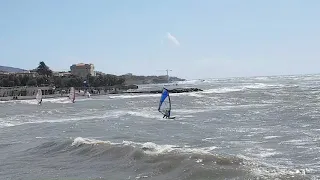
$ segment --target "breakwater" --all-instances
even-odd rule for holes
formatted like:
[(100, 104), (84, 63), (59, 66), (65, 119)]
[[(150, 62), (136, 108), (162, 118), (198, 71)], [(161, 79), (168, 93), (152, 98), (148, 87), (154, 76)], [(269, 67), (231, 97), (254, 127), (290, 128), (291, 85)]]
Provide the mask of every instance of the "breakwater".
[[(172, 89), (168, 89), (169, 93), (183, 93), (194, 92), (203, 91), (202, 89), (196, 88), (176, 88)], [(162, 89), (158, 90), (149, 90), (133, 91), (127, 91), (122, 93), (133, 93), (142, 94), (147, 93), (151, 94), (162, 93)]]

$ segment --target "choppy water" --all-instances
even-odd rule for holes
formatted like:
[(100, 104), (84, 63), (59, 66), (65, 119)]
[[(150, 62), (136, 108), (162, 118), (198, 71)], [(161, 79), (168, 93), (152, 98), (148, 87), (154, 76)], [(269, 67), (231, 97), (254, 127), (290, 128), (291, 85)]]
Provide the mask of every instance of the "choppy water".
[(164, 119), (156, 110), (160, 94), (144, 95), (117, 95), (93, 97), (89, 99), (78, 98), (74, 104), (69, 102), (66, 98), (44, 100), (42, 105), (38, 106), (35, 100), (4, 102), (0, 102), (0, 179), (108, 179), (115, 180), (126, 179), (179, 180), (232, 179), (315, 179), (320, 178), (320, 125), (319, 100), (320, 76), (311, 75), (307, 76), (294, 76), (218, 79), (184, 82), (182, 86), (202, 87), (203, 92), (179, 94), (172, 94), (173, 108), (172, 115), (176, 116), (175, 120)]

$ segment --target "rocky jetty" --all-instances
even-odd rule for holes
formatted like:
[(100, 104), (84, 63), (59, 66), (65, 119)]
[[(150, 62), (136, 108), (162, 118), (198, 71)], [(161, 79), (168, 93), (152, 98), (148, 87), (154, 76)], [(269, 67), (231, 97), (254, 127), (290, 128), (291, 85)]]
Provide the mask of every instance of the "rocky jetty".
[[(168, 89), (169, 93), (183, 93), (194, 92), (203, 91), (202, 89), (196, 88), (177, 88), (173, 89)], [(162, 93), (162, 90), (146, 90), (142, 91), (128, 91), (123, 93), (139, 93), (137, 94), (147, 93), (151, 94)]]

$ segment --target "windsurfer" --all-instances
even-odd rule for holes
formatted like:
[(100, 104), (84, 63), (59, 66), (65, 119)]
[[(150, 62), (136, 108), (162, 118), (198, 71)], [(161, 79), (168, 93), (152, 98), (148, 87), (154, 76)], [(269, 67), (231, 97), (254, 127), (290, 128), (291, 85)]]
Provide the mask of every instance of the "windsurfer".
[(165, 110), (165, 112), (163, 118), (166, 118), (164, 117), (169, 118), (170, 118), (170, 110)]

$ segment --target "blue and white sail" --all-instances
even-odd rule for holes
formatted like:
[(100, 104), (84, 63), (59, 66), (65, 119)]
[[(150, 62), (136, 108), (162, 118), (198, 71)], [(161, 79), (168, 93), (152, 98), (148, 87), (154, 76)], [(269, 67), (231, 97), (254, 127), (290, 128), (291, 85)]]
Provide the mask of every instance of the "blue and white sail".
[(166, 112), (169, 112), (168, 116), (169, 115), (170, 117), (171, 107), (171, 101), (168, 90), (165, 88), (164, 87), (162, 93), (159, 104), (158, 111), (164, 115), (167, 115)]

